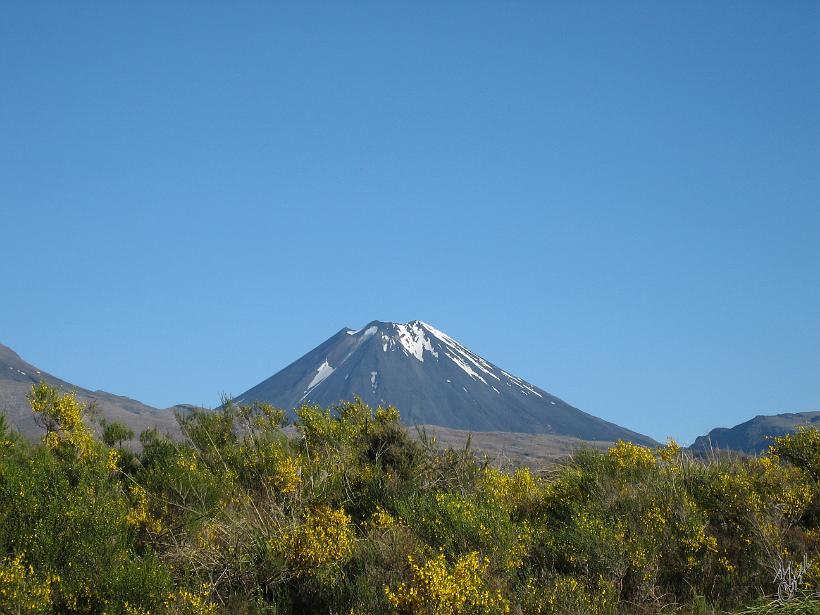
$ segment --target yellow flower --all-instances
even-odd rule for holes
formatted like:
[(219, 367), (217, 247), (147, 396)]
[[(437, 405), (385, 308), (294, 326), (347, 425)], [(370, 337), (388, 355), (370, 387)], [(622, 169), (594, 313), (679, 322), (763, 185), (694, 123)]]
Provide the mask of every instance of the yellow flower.
[(674, 439), (668, 437), (666, 446), (657, 447), (658, 456), (665, 462), (669, 462), (677, 458), (680, 453), (681, 447)]
[(615, 445), (608, 450), (608, 456), (614, 461), (616, 466), (619, 470), (626, 471), (637, 469), (647, 469), (655, 465), (656, 461), (655, 457), (649, 448), (620, 440)]
[(133, 485), (130, 490), (134, 501), (131, 508), (126, 516), (126, 522), (130, 525), (140, 528), (144, 528), (148, 531), (155, 534), (161, 532), (162, 526), (160, 520), (152, 515), (148, 508), (148, 495), (145, 489), (138, 485)]
[(281, 459), (275, 468), (274, 475), (274, 483), (282, 493), (288, 494), (296, 492), (301, 482), (301, 468), (293, 458), (286, 456)]
[(312, 574), (319, 567), (344, 560), (352, 553), (354, 537), (350, 526), (351, 518), (343, 509), (336, 509), (323, 505), (307, 513), (304, 524), (285, 535), (283, 543), (284, 554), (298, 577)]
[(42, 381), (33, 385), (28, 395), (29, 402), (38, 422), (46, 429), (46, 433), (43, 437), (43, 442), (48, 448), (53, 450), (64, 444), (72, 445), (80, 459), (87, 459), (95, 455), (94, 438), (83, 422), (85, 408), (77, 399), (74, 392), (61, 395), (56, 387), (52, 387)]
[(50, 612), (52, 604), (51, 585), (59, 580), (55, 577), (48, 577), (43, 580), (37, 579), (33, 567), (23, 563), (24, 556), (21, 552), (16, 557), (0, 560), (0, 605), (14, 613), (43, 613)]
[(385, 595), (391, 606), (402, 612), (415, 614), (428, 613), (435, 615), (459, 615), (465, 613), (509, 613), (510, 609), (509, 603), (498, 590), (494, 592), (489, 589), (484, 578), (489, 566), (489, 560), (480, 558), (478, 552), (472, 551), (449, 565), (443, 553), (428, 559), (422, 564), (418, 564), (413, 556), (408, 556), (408, 563), (412, 579), (409, 583), (400, 583), (394, 591), (387, 585), (384, 589)]
[(482, 478), (482, 489), (496, 505), (507, 511), (511, 511), (534, 496), (537, 491), (537, 485), (534, 477), (528, 468), (521, 468), (511, 474), (490, 468), (486, 468)]
[[(216, 615), (218, 612), (217, 605), (209, 601), (209, 585), (203, 585), (199, 592), (195, 593), (185, 589), (180, 589), (175, 592), (169, 593), (164, 602), (164, 606), (172, 612), (181, 615)], [(135, 613), (140, 613), (140, 611), (135, 611)]]
[(392, 406), (388, 406), (386, 409), (380, 406), (375, 410), (375, 418), (377, 422), (398, 422), (400, 418), (398, 409)]
[(372, 528), (379, 529), (385, 529), (395, 525), (395, 518), (388, 512), (380, 506), (377, 507), (370, 519), (369, 524)]
[(118, 470), (118, 464), (120, 460), (120, 453), (115, 449), (109, 449), (106, 462), (106, 467), (109, 472), (114, 472)]
[(730, 573), (735, 571), (735, 567), (728, 558), (724, 557), (719, 557), (718, 561), (726, 572)]

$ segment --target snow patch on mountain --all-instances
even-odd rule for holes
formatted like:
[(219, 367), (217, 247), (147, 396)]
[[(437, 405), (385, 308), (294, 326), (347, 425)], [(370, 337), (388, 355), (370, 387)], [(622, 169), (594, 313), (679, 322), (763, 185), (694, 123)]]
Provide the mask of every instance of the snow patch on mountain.
[[(365, 330), (359, 341), (362, 341), (373, 335), (378, 331), (378, 327), (374, 326), (370, 326)], [(358, 334), (364, 330), (362, 329), (357, 329), (355, 330), (348, 330), (346, 335), (354, 336)]]
[(335, 370), (328, 362), (326, 359), (322, 364), (317, 370), (317, 372), (309, 384), (307, 389), (304, 393), (308, 393), (309, 391), (317, 386), (334, 372)]
[(398, 336), (398, 340), (408, 354), (413, 356), (418, 360), (424, 362), (424, 350), (429, 351), (436, 359), (439, 356), (437, 351), (433, 348), (431, 341), (425, 334), (425, 329), (419, 322), (415, 321), (407, 324), (398, 324), (394, 325), (396, 331)]
[(448, 352), (445, 352), (446, 356), (450, 358), (454, 363), (469, 375), (475, 380), (479, 380), (487, 386), (487, 381), (478, 374), (465, 362), (459, 357)]
[(485, 374), (500, 381), (500, 378), (494, 373), (491, 365), (446, 334), (438, 330), (426, 323), (418, 321), (420, 325), (453, 351), (468, 361)]
[[(521, 389), (526, 390), (536, 395), (541, 398), (543, 398), (543, 396), (525, 381), (520, 378), (509, 373), (501, 369), (502, 374), (508, 378), (513, 384)], [(508, 381), (508, 385), (510, 384)]]

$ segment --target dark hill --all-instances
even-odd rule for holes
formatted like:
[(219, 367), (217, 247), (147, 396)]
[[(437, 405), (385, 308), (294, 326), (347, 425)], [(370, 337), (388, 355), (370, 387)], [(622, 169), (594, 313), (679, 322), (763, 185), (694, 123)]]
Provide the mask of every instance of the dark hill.
[(703, 451), (713, 449), (733, 450), (751, 453), (757, 453), (765, 451), (771, 443), (770, 438), (794, 432), (800, 425), (813, 426), (820, 429), (820, 411), (812, 412), (788, 413), (773, 415), (759, 415), (750, 420), (730, 428), (717, 428), (710, 431), (707, 435), (698, 437), (690, 448), (695, 451)]

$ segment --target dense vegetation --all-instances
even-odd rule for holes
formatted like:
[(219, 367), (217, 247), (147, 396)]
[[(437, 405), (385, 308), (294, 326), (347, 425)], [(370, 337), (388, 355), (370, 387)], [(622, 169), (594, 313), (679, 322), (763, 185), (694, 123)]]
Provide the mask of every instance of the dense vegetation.
[(44, 431), (41, 444), (30, 444), (0, 426), (0, 613), (301, 613), (364, 614), (570, 613), (755, 611), (817, 613), (820, 570), (820, 433), (811, 430), (776, 439), (768, 454), (755, 458), (692, 459), (673, 442), (654, 450), (619, 441), (609, 452), (581, 451), (573, 460), (542, 473), (498, 470), (469, 450), (439, 452), (430, 440), (410, 438), (393, 408), (373, 410), (355, 401), (331, 410), (302, 406), (293, 429), (284, 431), (284, 413), (267, 405), (226, 405), (220, 410), (179, 417), (186, 441), (171, 441), (155, 431), (141, 433), (138, 454), (122, 444), (134, 435), (121, 425), (107, 424), (93, 432), (78, 400), (42, 384), (33, 387), (29, 400)]

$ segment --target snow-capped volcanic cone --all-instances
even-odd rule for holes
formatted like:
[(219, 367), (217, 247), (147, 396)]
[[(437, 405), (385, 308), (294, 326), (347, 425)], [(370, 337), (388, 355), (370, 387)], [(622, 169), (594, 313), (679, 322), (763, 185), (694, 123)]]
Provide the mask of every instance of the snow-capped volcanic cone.
[(621, 439), (652, 445), (652, 439), (590, 415), (569, 405), (560, 399), (485, 360), (444, 333), (421, 321), (414, 321), (404, 324), (374, 321), (359, 330), (344, 329), (284, 369), (236, 398), (238, 402), (264, 401), (289, 410), (308, 402), (329, 408), (342, 400), (351, 400), (357, 395), (372, 406), (390, 404), (398, 408), (405, 424), (426, 424), (476, 431), (500, 431), (565, 435), (583, 439), (611, 441)]

